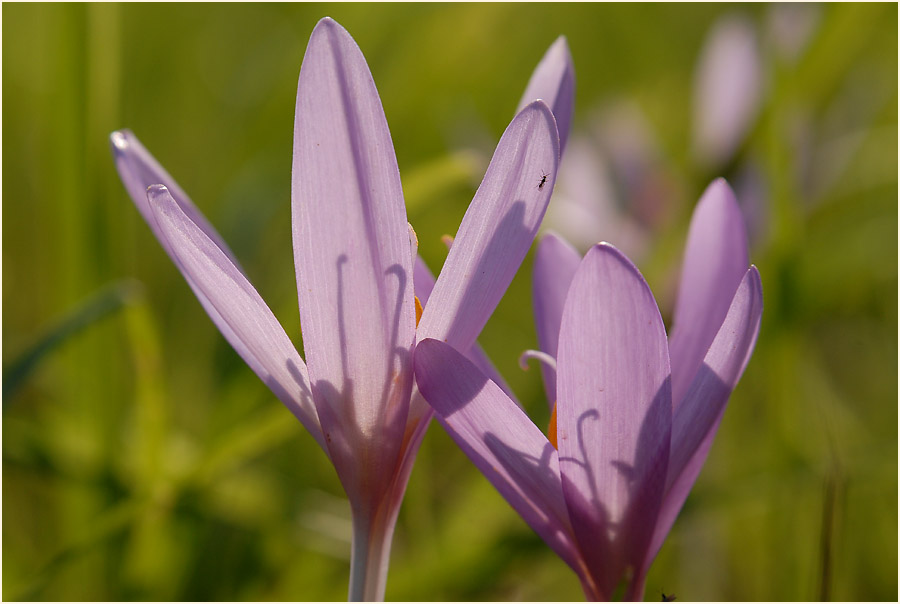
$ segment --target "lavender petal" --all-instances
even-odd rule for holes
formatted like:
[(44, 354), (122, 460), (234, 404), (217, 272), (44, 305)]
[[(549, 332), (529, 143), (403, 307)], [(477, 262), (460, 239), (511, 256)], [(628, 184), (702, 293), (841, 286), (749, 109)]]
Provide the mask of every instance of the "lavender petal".
[(662, 499), (669, 453), (671, 422), (671, 394), (665, 329), (655, 301), (643, 277), (629, 260), (609, 244), (598, 244), (589, 250), (572, 281), (563, 314), (559, 343), (558, 368), (557, 434), (564, 493), (575, 533), (601, 592), (608, 597), (629, 567), (636, 570), (642, 565)]
[(437, 417), (448, 433), (485, 476), (520, 515), (568, 564), (577, 569), (577, 553), (561, 487), (558, 454), (544, 435), (515, 403), (469, 361), (449, 345), (432, 339), (426, 339), (417, 346), (415, 358), (416, 378), (419, 389), (436, 411)]
[(164, 185), (152, 185), (147, 192), (148, 207), (161, 238), (173, 259), (216, 325), (254, 371), (303, 424), (326, 451), (325, 443), (314, 406), (306, 367), (287, 335), (259, 294), (214, 241), (187, 216)]
[(410, 252), (410, 237), (396, 159), (381, 102), (363, 55), (349, 33), (330, 18), (322, 19), (312, 32), (300, 72), (295, 117), (292, 187), (293, 240), (301, 323), (314, 399), (335, 467), (352, 502), (361, 497), (377, 502), (395, 468), (404, 433), (412, 379), (411, 357), (415, 334), (412, 256)]
[[(559, 333), (563, 310), (570, 284), (581, 261), (581, 256), (568, 242), (553, 233), (547, 232), (538, 244), (534, 262), (532, 292), (537, 335), (540, 350), (556, 358), (558, 350)], [(541, 368), (548, 405), (552, 408), (557, 399), (556, 372), (553, 368), (542, 364)]]
[(749, 265), (747, 237), (742, 214), (732, 191), (724, 179), (717, 179), (706, 189), (694, 211), (687, 240), (669, 347), (672, 367), (672, 389), (675, 408), (679, 406), (691, 382), (703, 363), (703, 359), (725, 317), (735, 292)]
[(742, 375), (752, 353), (760, 328), (763, 303), (760, 277), (756, 267), (751, 266), (747, 271), (734, 296), (727, 314), (704, 359), (703, 366), (692, 382), (685, 398), (674, 414), (669, 468), (666, 483), (667, 490), (656, 526), (646, 562), (648, 566), (657, 553), (684, 503), (704, 463), (723, 415), (728, 398)]
[(517, 112), (533, 101), (539, 99), (544, 100), (552, 111), (557, 123), (560, 142), (559, 149), (560, 155), (564, 152), (570, 129), (574, 109), (575, 81), (574, 66), (565, 36), (560, 36), (549, 48), (535, 69), (517, 108)]

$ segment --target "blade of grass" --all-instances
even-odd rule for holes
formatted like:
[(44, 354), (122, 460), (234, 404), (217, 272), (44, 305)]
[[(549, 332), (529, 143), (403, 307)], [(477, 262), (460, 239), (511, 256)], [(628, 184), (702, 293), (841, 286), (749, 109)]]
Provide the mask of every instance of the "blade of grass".
[(2, 400), (3, 410), (7, 408), (15, 394), (27, 378), (42, 360), (70, 338), (131, 302), (140, 290), (140, 284), (134, 281), (122, 281), (108, 286), (74, 309), (54, 326), (48, 329), (37, 342), (3, 369)]

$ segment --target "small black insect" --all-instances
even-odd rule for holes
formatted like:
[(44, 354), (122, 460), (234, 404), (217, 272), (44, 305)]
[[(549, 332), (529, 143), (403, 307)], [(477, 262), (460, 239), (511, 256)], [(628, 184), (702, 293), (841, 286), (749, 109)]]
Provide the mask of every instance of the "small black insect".
[(666, 594), (665, 592), (661, 592), (661, 601), (664, 602), (672, 602), (676, 600), (677, 599), (675, 595), (676, 594)]
[(549, 174), (545, 173), (544, 174), (542, 170), (542, 176), (539, 184), (537, 188), (540, 190), (542, 190), (544, 186), (549, 175)]

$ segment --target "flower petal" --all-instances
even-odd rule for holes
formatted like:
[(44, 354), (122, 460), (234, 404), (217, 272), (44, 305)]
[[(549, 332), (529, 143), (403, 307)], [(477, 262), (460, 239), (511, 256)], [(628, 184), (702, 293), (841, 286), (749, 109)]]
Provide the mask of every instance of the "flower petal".
[(669, 348), (672, 368), (672, 390), (675, 409), (680, 405), (727, 313), (735, 292), (749, 265), (747, 237), (743, 217), (732, 190), (724, 179), (716, 179), (706, 190), (694, 210), (687, 241)]
[(756, 116), (761, 96), (762, 77), (761, 63), (753, 24), (746, 18), (729, 15), (718, 20), (712, 27), (702, 50), (696, 72), (694, 92), (694, 142), (695, 150), (701, 160), (710, 164), (721, 165), (727, 163), (739, 146)]
[[(502, 389), (507, 396), (518, 403), (511, 389), (496, 369), (481, 347), (476, 342), (468, 351), (465, 356), (476, 365), (478, 369)], [(415, 292), (422, 305), (425, 306), (435, 283), (433, 275), (421, 257), (417, 257), (414, 269), (414, 280)]]
[(458, 445), (526, 522), (569, 564), (577, 570), (577, 551), (573, 539), (561, 486), (558, 455), (543, 433), (536, 427), (520, 408), (470, 362), (449, 345), (432, 339), (427, 339), (418, 344), (415, 355), (416, 379), (421, 392), (437, 412), (437, 418)]
[[(418, 341), (429, 337), (445, 341), (458, 350), (470, 349), (511, 281), (533, 240), (547, 207), (555, 181), (559, 158), (558, 136), (553, 116), (544, 101), (534, 101), (514, 118), (502, 136), (483, 180), (464, 217), (417, 328)], [(401, 466), (407, 475), (434, 411), (415, 388), (410, 403), (407, 425), (408, 438)]]
[(435, 283), (435, 279), (432, 272), (421, 257), (417, 255), (414, 266), (414, 286), (415, 294), (419, 299), (423, 307), (426, 306)]
[(763, 305), (760, 277), (756, 267), (752, 266), (746, 272), (731, 303), (728, 313), (706, 355), (703, 366), (697, 373), (682, 404), (677, 408), (673, 418), (672, 443), (667, 481), (667, 490), (646, 562), (649, 566), (662, 544), (680, 510), (704, 463), (725, 409), (728, 398), (742, 375), (752, 353), (759, 332)]
[[(238, 270), (242, 271), (232, 252), (211, 225), (172, 178), (129, 130), (118, 130), (109, 135), (116, 166), (124, 186), (144, 219), (169, 257), (178, 265), (176, 257), (154, 216), (148, 200), (147, 189), (150, 185), (163, 184), (183, 212), (226, 256)], [(184, 275), (201, 304), (227, 340), (237, 352), (265, 382), (267, 373), (254, 356), (187, 275)], [(320, 433), (316, 438), (321, 439)]]
[(165, 186), (153, 185), (147, 191), (148, 204), (154, 224), (172, 258), (214, 322), (247, 363), (304, 425), (323, 448), (327, 451), (312, 400), (310, 386), (306, 367), (284, 330), (257, 292), (216, 243), (186, 215), (182, 208), (173, 198)]
[(560, 142), (559, 149), (561, 155), (564, 150), (569, 133), (574, 109), (575, 83), (574, 66), (565, 36), (560, 36), (549, 48), (534, 71), (517, 109), (517, 113), (534, 100), (541, 99), (545, 101), (552, 111), (557, 123)]
[(402, 440), (412, 382), (411, 354), (415, 335), (413, 273), (410, 238), (396, 158), (380, 99), (363, 55), (351, 36), (336, 22), (327, 18), (320, 20), (311, 35), (300, 72), (296, 107), (292, 175), (293, 238), (301, 322), (314, 398), (332, 458), (348, 496), (365, 495), (369, 504), (378, 499), (394, 469)]
[(608, 597), (630, 566), (634, 572), (642, 564), (662, 498), (669, 452), (671, 421), (671, 394), (665, 329), (655, 301), (643, 277), (627, 258), (609, 244), (598, 244), (589, 250), (572, 281), (563, 314), (559, 343), (558, 372), (557, 434), (564, 491), (573, 527), (602, 593)]
[[(556, 358), (558, 349), (559, 331), (566, 297), (570, 284), (581, 261), (581, 255), (567, 241), (548, 231), (539, 242), (535, 256), (532, 293), (537, 334), (540, 350)], [(542, 363), (541, 369), (548, 403), (551, 409), (557, 400), (556, 371)]]
[(148, 203), (147, 188), (155, 184), (161, 184), (166, 186), (170, 194), (188, 218), (213, 241), (240, 270), (240, 266), (234, 255), (222, 238), (175, 181), (147, 150), (130, 130), (124, 129), (111, 133), (110, 140), (116, 166), (123, 184), (143, 217), (165, 249), (169, 253), (161, 236)]
[(448, 342), (459, 350), (466, 350), (472, 346), (512, 279), (530, 247), (548, 205), (558, 166), (558, 138), (554, 119), (548, 107), (541, 101), (535, 101), (522, 110), (511, 122), (501, 139), (485, 175), (463, 219), (419, 325), (419, 339), (430, 337)]

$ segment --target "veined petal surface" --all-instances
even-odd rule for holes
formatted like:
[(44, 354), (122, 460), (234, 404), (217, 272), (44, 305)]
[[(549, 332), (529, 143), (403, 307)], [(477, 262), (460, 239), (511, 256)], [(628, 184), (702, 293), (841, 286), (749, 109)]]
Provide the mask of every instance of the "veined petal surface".
[(675, 409), (680, 405), (726, 315), (736, 290), (749, 266), (749, 257), (746, 230), (740, 208), (731, 189), (724, 179), (716, 179), (704, 192), (693, 213), (686, 246), (669, 347), (672, 370), (672, 392)]
[(696, 375), (681, 405), (676, 409), (673, 419), (671, 455), (666, 485), (667, 491), (656, 527), (653, 542), (648, 554), (647, 565), (652, 561), (662, 544), (690, 491), (704, 463), (723, 415), (728, 398), (742, 375), (752, 353), (760, 328), (763, 305), (761, 281), (756, 267), (751, 266), (746, 272), (734, 296), (727, 314), (704, 359), (703, 365)]
[(573, 528), (602, 594), (608, 598), (629, 567), (636, 573), (642, 564), (662, 498), (668, 460), (671, 425), (671, 397), (665, 329), (655, 301), (643, 277), (628, 259), (609, 244), (598, 244), (589, 250), (572, 281), (563, 314), (559, 343), (558, 368), (557, 434), (564, 492)]
[[(496, 369), (479, 344), (475, 343), (468, 351), (465, 356), (476, 365), (478, 369), (501, 388), (507, 396), (516, 401), (511, 389)], [(421, 257), (417, 256), (414, 269), (414, 280), (415, 292), (424, 308), (434, 286), (435, 280), (432, 273)]]
[(463, 219), (420, 321), (418, 331), (420, 340), (429, 337), (445, 341), (459, 350), (467, 350), (473, 344), (507, 288), (530, 247), (546, 210), (555, 181), (558, 164), (558, 135), (552, 113), (543, 101), (534, 101), (516, 115), (502, 136), (484, 177)]
[[(558, 350), (559, 334), (565, 300), (573, 277), (581, 261), (581, 257), (575, 248), (562, 238), (553, 233), (548, 232), (542, 238), (537, 247), (535, 257), (533, 273), (532, 294), (537, 335), (540, 350), (556, 358)], [(551, 409), (557, 400), (556, 371), (542, 363), (541, 368), (548, 403)]]
[(521, 110), (531, 102), (538, 99), (544, 100), (552, 111), (557, 123), (560, 142), (560, 155), (564, 152), (570, 129), (572, 117), (574, 111), (575, 81), (574, 66), (565, 36), (560, 36), (549, 48), (532, 74), (525, 92), (520, 101), (517, 111)]
[(421, 257), (417, 255), (414, 266), (414, 288), (415, 294), (419, 299), (423, 307), (423, 310), (429, 299), (435, 283), (435, 279), (429, 267)]
[(224, 335), (235, 347), (248, 364), (294, 414), (327, 452), (313, 403), (306, 367), (284, 330), (257, 292), (216, 243), (189, 218), (163, 185), (152, 185), (147, 192), (148, 208), (153, 212), (152, 218), (173, 260)]
[[(547, 208), (555, 181), (559, 162), (559, 140), (554, 117), (544, 101), (534, 101), (517, 114), (502, 135), (485, 175), (463, 219), (417, 328), (418, 341), (431, 338), (446, 342), (458, 350), (470, 349), (508, 287), (533, 241)], [(414, 391), (409, 410), (409, 424), (413, 429), (404, 465), (410, 463), (408, 456), (416, 451), (433, 412), (420, 393)]]
[(412, 381), (412, 350), (415, 334), (412, 255), (398, 168), (388, 127), (377, 91), (362, 53), (348, 32), (328, 17), (319, 21), (310, 38), (298, 81), (292, 173), (293, 241), (303, 339), (316, 406), (335, 466), (352, 503), (364, 496), (371, 505), (379, 501), (395, 466), (405, 424)]
[(577, 549), (572, 539), (571, 527), (562, 491), (557, 452), (544, 435), (531, 421), (525, 413), (467, 359), (449, 345), (432, 339), (426, 339), (418, 344), (415, 356), (416, 378), (420, 391), (436, 411), (438, 419), (453, 439), (524, 520), (569, 564), (578, 572)]

